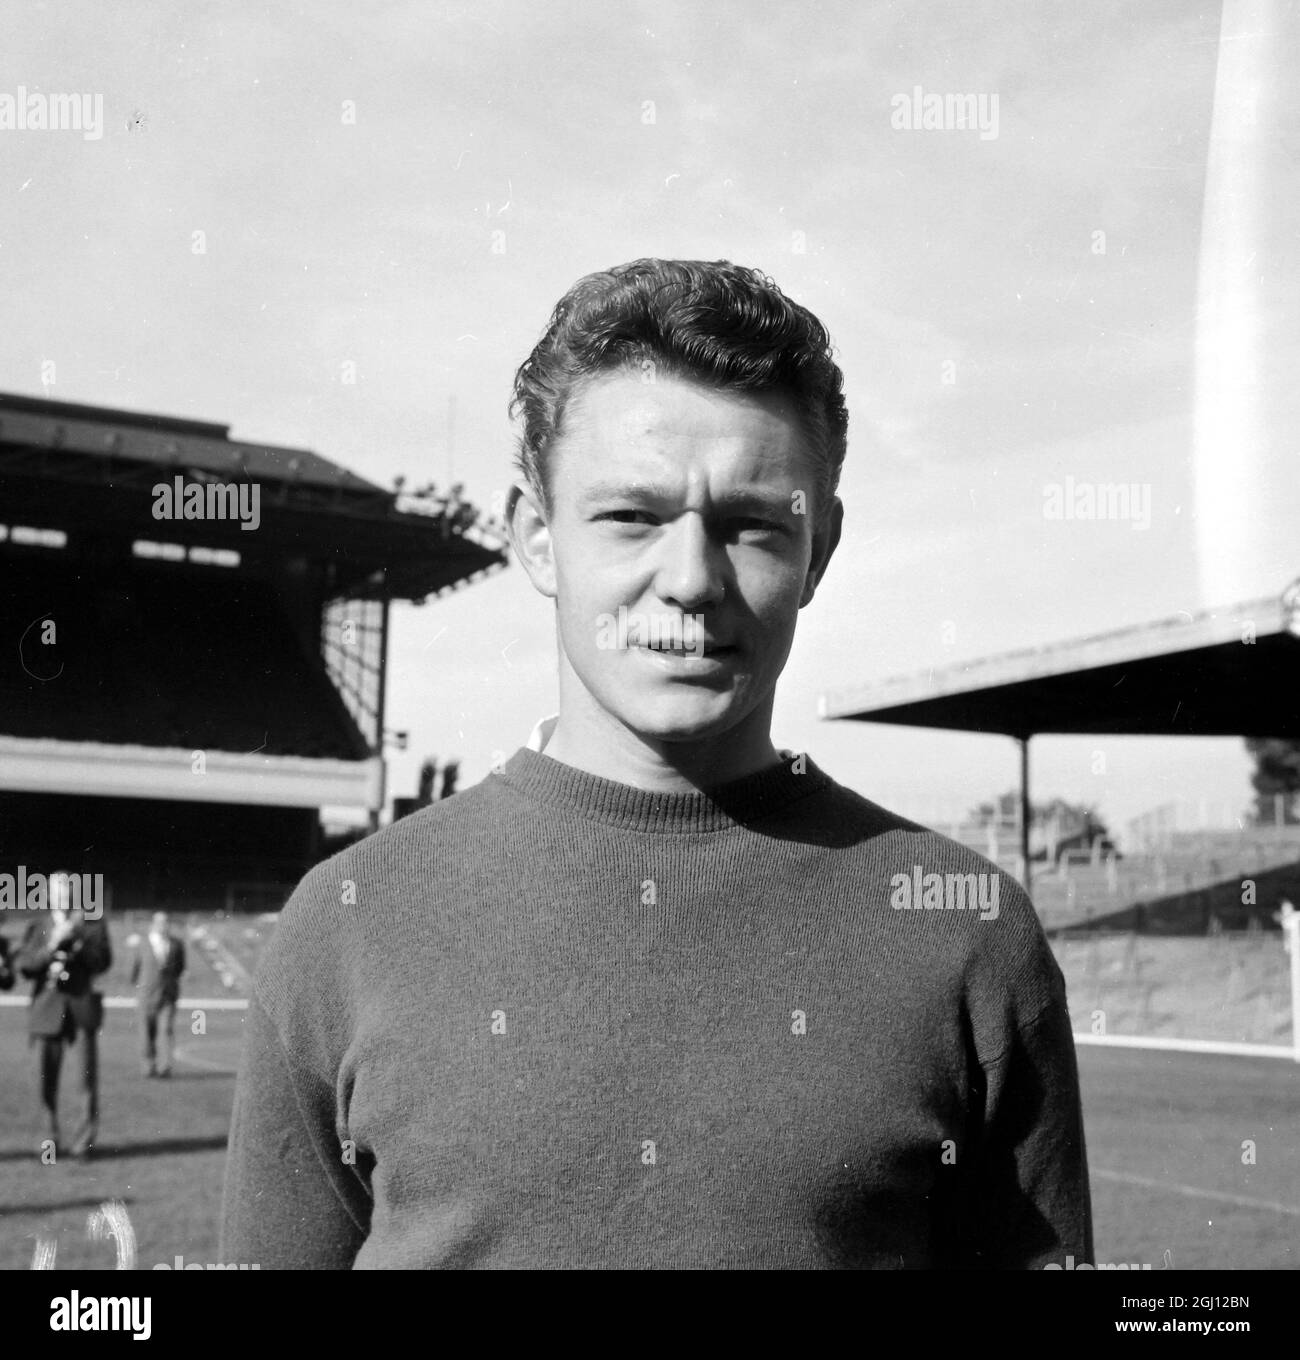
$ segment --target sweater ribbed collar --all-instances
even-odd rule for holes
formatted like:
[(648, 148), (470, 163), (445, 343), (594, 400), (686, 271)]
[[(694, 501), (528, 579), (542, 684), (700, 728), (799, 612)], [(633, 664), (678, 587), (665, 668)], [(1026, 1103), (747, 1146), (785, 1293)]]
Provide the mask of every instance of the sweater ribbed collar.
[(565, 808), (585, 818), (627, 831), (662, 834), (715, 832), (753, 823), (781, 812), (830, 784), (830, 779), (806, 754), (800, 759), (785, 760), (752, 774), (703, 790), (680, 793), (655, 792), (599, 777), (526, 747), (515, 752), (496, 777), (515, 790), (536, 801)]

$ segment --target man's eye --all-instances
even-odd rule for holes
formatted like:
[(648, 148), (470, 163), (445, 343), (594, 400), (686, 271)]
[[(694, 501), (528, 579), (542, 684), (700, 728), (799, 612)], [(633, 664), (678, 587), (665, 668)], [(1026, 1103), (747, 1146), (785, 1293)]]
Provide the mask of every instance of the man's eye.
[(783, 532), (785, 526), (773, 520), (753, 517), (749, 518), (743, 518), (732, 521), (733, 527), (739, 532)]
[(609, 520), (617, 523), (630, 524), (642, 523), (651, 524), (655, 522), (654, 517), (647, 512), (640, 510), (625, 509), (604, 512), (596, 517), (599, 520)]

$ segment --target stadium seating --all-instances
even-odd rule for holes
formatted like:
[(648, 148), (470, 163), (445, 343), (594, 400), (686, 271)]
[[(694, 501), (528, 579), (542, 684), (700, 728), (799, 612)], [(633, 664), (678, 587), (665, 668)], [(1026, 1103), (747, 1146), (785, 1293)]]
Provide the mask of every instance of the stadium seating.
[[(255, 577), (218, 568), (135, 560), (114, 569), (110, 580), (98, 579), (89, 567), (49, 553), (5, 556), (6, 589), (0, 599), (0, 634), (25, 638), (22, 665), (0, 665), (0, 732), (21, 737), (349, 759), (364, 758), (366, 746), (319, 660), (297, 636), (269, 586)], [(56, 625), (56, 643), (45, 646), (33, 621), (49, 617)]]

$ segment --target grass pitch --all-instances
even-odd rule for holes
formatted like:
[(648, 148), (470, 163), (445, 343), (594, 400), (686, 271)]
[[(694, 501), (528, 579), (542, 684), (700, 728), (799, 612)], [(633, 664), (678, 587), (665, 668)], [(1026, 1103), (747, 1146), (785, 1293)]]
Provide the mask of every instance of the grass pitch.
[[(57, 1242), (56, 1268), (111, 1268), (115, 1263), (113, 1242), (92, 1242), (87, 1235), (87, 1216), (107, 1200), (123, 1202), (137, 1238), (137, 1267), (148, 1268), (181, 1255), (187, 1260), (215, 1262), (221, 1187), (243, 1011), (206, 1011), (206, 1035), (191, 1036), (189, 1011), (178, 1012), (176, 1061), (171, 1079), (151, 1081), (140, 1076), (135, 1011), (110, 1008), (100, 1039), (101, 1108), (99, 1157), (83, 1164), (68, 1156), (47, 1167), (37, 1156), (41, 1130), (37, 1082), (37, 1058), (26, 1037), (24, 1008), (2, 1007), (0, 1015), (0, 1269), (30, 1269), (38, 1237)], [(65, 1061), (61, 1109), (65, 1131), (74, 1126), (74, 1075)]]
[[(1279, 1059), (1081, 1047), (1078, 1051), (1092, 1181), (1097, 1261), (1149, 1264), (1155, 1269), (1300, 1268), (1300, 1064)], [(0, 1269), (30, 1269), (39, 1238), (57, 1245), (56, 1269), (113, 1267), (114, 1244), (89, 1240), (86, 1217), (107, 1200), (123, 1202), (135, 1233), (138, 1269), (176, 1261), (215, 1263), (225, 1149), (244, 1012), (208, 1009), (205, 1034), (192, 1034), (190, 1008), (178, 1010), (176, 1071), (168, 1082), (140, 1078), (134, 1010), (109, 1008), (101, 1041), (101, 1143), (97, 1160), (41, 1165), (35, 1053), (27, 1044), (24, 1007), (0, 1005)], [(1110, 1033), (1203, 1032), (1207, 1036), (1287, 1043), (1284, 965), (1275, 942), (1117, 941), (1069, 943), (1061, 951), (1076, 1029), (1087, 1030), (1092, 1012), (1105, 1009)], [(190, 988), (212, 996), (239, 997), (267, 926), (242, 922), (212, 922), (213, 947), (192, 949)], [(125, 995), (125, 949), (104, 990)], [(71, 1127), (72, 1072), (64, 1069), (64, 1127)]]

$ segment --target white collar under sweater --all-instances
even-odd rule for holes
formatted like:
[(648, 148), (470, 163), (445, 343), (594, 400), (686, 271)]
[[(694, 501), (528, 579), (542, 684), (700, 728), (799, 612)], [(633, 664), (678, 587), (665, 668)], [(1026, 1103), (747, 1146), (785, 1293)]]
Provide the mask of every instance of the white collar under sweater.
[(541, 753), (552, 736), (559, 715), (555, 714), (544, 718), (535, 725), (526, 744), (526, 749)]

